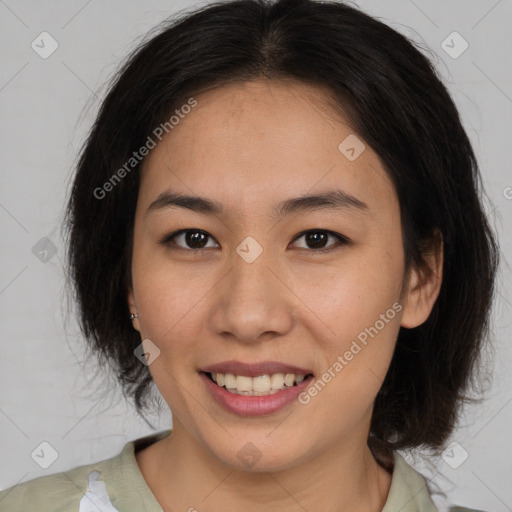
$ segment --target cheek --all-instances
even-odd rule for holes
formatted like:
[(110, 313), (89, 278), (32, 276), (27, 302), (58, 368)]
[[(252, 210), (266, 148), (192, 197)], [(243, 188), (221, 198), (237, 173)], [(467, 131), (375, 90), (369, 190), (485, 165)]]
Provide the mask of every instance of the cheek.
[[(400, 312), (402, 307), (398, 300), (398, 293), (387, 287), (387, 293), (374, 287), (369, 294), (362, 291), (361, 280), (348, 277), (339, 281), (344, 287), (342, 292), (333, 284), (331, 297), (322, 296), (322, 302), (325, 306), (321, 311), (321, 316), (329, 325), (331, 329), (320, 328), (324, 334), (320, 342), (324, 356), (321, 374), (317, 376), (318, 398), (310, 397), (315, 413), (311, 415), (318, 418), (318, 428), (326, 428), (322, 421), (322, 412), (329, 415), (329, 421), (333, 423), (329, 428), (332, 435), (337, 435), (337, 429), (342, 424), (345, 431), (355, 428), (359, 421), (368, 413), (383, 382), (393, 355), (397, 336), (400, 328)], [(304, 397), (306, 403), (309, 397)]]
[(201, 278), (193, 273), (176, 271), (166, 260), (149, 255), (140, 261), (145, 262), (137, 270), (134, 266), (133, 283), (137, 298), (140, 319), (141, 335), (143, 339), (149, 338), (159, 349), (159, 355), (148, 368), (157, 387), (174, 414), (187, 410), (187, 398), (180, 383), (186, 382), (190, 375), (191, 369), (195, 367), (197, 352), (194, 340), (198, 340), (203, 324), (201, 317), (204, 313), (203, 308), (204, 303), (201, 299), (205, 293), (205, 283), (201, 283)]
[(315, 315), (308, 315), (310, 329), (320, 341), (325, 358), (322, 365), (324, 372), (320, 380), (326, 383), (325, 399), (343, 411), (360, 409), (360, 414), (371, 404), (383, 381), (392, 357), (400, 325), (402, 305), (398, 302), (403, 275), (401, 252), (393, 253), (375, 249), (363, 251), (355, 257), (347, 256), (345, 260), (327, 273), (322, 269), (307, 272), (308, 281), (299, 281), (304, 288), (297, 293), (307, 298), (307, 306)]
[(133, 284), (136, 296), (139, 313), (141, 330), (141, 336), (151, 339), (160, 349), (163, 354), (174, 352), (178, 349), (186, 351), (188, 344), (197, 337), (202, 325), (200, 319), (204, 312), (204, 297), (208, 289), (208, 277), (193, 264), (186, 269), (172, 262), (160, 249), (152, 250), (141, 251), (133, 265)]
[[(304, 302), (311, 313), (312, 321), (322, 325), (328, 344), (334, 349), (341, 348), (366, 328), (372, 326), (399, 299), (403, 275), (403, 260), (400, 252), (393, 253), (369, 247), (345, 253), (327, 268), (323, 265), (311, 266), (305, 271), (299, 271), (293, 276), (294, 290), (298, 296), (304, 298)], [(396, 311), (394, 310), (389, 313), (394, 319)]]

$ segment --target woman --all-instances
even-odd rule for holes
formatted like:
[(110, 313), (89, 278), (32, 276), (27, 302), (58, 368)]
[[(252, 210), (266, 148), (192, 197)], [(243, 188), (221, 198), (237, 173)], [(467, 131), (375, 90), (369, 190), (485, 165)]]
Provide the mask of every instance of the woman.
[(427, 482), (396, 452), (422, 446), (440, 450), (456, 424), (459, 409), (475, 371), (487, 330), (498, 251), (480, 202), (478, 165), (454, 104), (429, 62), (408, 40), (384, 24), (341, 2), (237, 0), (210, 5), (174, 21), (130, 56), (111, 87), (80, 157), (67, 212), (69, 270), (81, 311), (81, 328), (96, 353), (116, 367), (120, 383), (140, 413), (148, 406), (153, 381), (173, 413), (172, 429), (127, 444), (117, 457), (24, 483), (0, 493), (0, 505), (7, 510), (152, 511), (189, 510), (331, 510), (435, 512)]

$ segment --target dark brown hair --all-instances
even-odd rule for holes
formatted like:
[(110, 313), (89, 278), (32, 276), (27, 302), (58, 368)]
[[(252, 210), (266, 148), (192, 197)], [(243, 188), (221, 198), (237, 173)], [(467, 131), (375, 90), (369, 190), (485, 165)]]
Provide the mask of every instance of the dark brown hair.
[(381, 22), (342, 2), (303, 0), (237, 0), (216, 3), (172, 19), (131, 54), (113, 80), (89, 136), (81, 152), (66, 213), (69, 274), (80, 312), (80, 326), (91, 348), (114, 368), (125, 394), (133, 399), (138, 412), (145, 410), (151, 379), (148, 369), (133, 354), (141, 339), (129, 318), (127, 290), (130, 285), (134, 216), (139, 186), (139, 164), (100, 199), (96, 193), (150, 136), (186, 99), (223, 84), (260, 78), (296, 80), (328, 89), (340, 110), (350, 117), (354, 130), (378, 155), (394, 183), (400, 204), (406, 265), (425, 269), (424, 253), (434, 243), (436, 230), (442, 234), (444, 249), (443, 284), (429, 319), (417, 328), (400, 330), (392, 363), (375, 402), (369, 443), (384, 465), (390, 448), (439, 447), (454, 428), (460, 406), (477, 370), (483, 342), (488, 332), (498, 254), (496, 242), (483, 212), (481, 183), (476, 159), (453, 102), (430, 61), (408, 39)]

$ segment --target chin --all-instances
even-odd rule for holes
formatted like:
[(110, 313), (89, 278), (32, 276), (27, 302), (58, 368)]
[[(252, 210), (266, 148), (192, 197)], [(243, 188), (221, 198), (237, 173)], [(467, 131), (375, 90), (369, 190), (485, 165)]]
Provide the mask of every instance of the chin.
[(217, 444), (211, 450), (214, 455), (225, 464), (237, 470), (256, 473), (261, 472), (279, 472), (300, 465), (308, 458), (304, 442), (299, 439), (296, 433), (292, 442), (284, 446), (282, 441), (283, 437), (289, 439), (292, 434), (282, 436), (281, 440), (269, 441), (269, 434), (270, 430), (266, 429), (259, 435), (252, 432), (248, 434), (247, 429), (243, 435), (228, 439), (225, 446)]

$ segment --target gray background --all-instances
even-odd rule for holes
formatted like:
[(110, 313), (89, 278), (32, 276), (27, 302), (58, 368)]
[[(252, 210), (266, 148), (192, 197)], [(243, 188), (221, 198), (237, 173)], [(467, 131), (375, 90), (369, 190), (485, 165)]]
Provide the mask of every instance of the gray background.
[[(0, 32), (3, 64), (0, 70), (1, 145), (0, 198), (0, 309), (2, 344), (0, 363), (0, 489), (40, 476), (116, 455), (126, 442), (153, 430), (127, 406), (109, 378), (96, 374), (93, 360), (85, 360), (73, 309), (67, 317), (63, 272), (63, 246), (59, 229), (73, 164), (105, 90), (103, 86), (126, 54), (148, 30), (178, 9), (202, 5), (207, 2), (148, 0), (141, 2), (84, 0), (43, 2), (14, 0), (0, 1)], [(467, 407), (460, 426), (450, 441), (459, 445), (429, 466), (417, 455), (406, 457), (447, 493), (449, 502), (495, 512), (512, 511), (512, 366), (510, 293), (511, 275), (507, 262), (512, 252), (512, 174), (510, 170), (512, 91), (511, 86), (512, 0), (433, 1), (411, 0), (361, 0), (356, 4), (433, 51), (432, 58), (456, 102), (479, 159), (495, 225), (499, 235), (503, 256), (494, 321), (495, 359), (491, 367), (493, 379), (482, 405)], [(47, 469), (40, 468), (30, 455), (46, 440), (58, 454), (56, 461)], [(53, 54), (44, 60), (30, 46), (46, 30), (60, 45)], [(452, 58), (440, 44), (456, 30), (470, 46), (457, 58)], [(157, 431), (170, 427), (170, 414), (152, 418)], [(461, 40), (448, 39), (453, 51), (461, 51)], [(445, 499), (435, 498), (441, 510), (445, 509)], [(467, 459), (455, 469), (456, 464), (467, 451)]]

